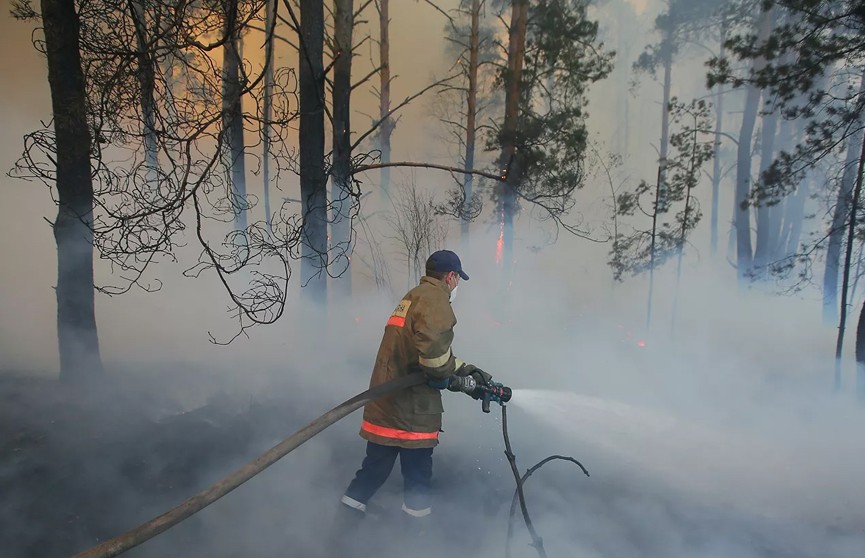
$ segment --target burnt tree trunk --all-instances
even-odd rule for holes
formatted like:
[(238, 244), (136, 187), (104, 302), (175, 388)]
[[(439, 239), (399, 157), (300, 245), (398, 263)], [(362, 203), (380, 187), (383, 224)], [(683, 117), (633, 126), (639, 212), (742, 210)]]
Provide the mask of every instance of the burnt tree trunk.
[(229, 187), (229, 198), (235, 214), (235, 230), (245, 230), (247, 226), (246, 208), (245, 155), (244, 128), (242, 108), (242, 87), (240, 72), (242, 46), (238, 18), (238, 0), (224, 0), (225, 27), (224, 32), (227, 38), (223, 50), (223, 97), (222, 101), (223, 115), (223, 129), (224, 147), (227, 159)]
[(300, 0), (299, 102), (300, 106), (299, 141), (300, 185), (303, 213), (302, 219), (301, 280), (303, 286), (309, 289), (312, 301), (322, 305), (326, 303), (326, 270), (328, 262), (327, 243), (327, 187), (324, 166), (325, 129), (324, 124), (324, 87), (323, 64), (324, 22), (323, 4), (321, 0)]
[[(761, 95), (761, 91), (751, 84), (747, 84), (745, 103), (738, 142), (735, 198), (736, 210), (735, 214), (737, 257), (737, 274), (740, 285), (744, 285), (751, 276), (753, 265), (753, 257), (751, 235), (750, 196), (751, 192), (751, 144)], [(762, 11), (757, 22), (758, 44), (764, 44), (771, 33), (774, 17), (772, 8)], [(752, 75), (756, 74), (766, 66), (766, 60), (758, 56), (752, 64)]]
[(865, 142), (862, 143), (857, 166), (856, 182), (848, 215), (846, 246), (844, 264), (842, 270), (842, 282), (839, 325), (836, 345), (835, 364), (835, 389), (840, 391), (841, 383), (841, 367), (842, 353), (846, 324), (848, 300), (848, 293), (853, 247), (857, 222), (857, 216), (861, 195), (863, 176), (865, 169)]
[(855, 355), (856, 363), (857, 392), (860, 400), (865, 400), (865, 303), (864, 301), (860, 311), (857, 328), (856, 337)]
[[(481, 4), (481, 0), (472, 0), (469, 52), (468, 83), (466, 111), (466, 138), (464, 162), (466, 169), (470, 170), (474, 169), (474, 163), (476, 136), (477, 98), (479, 54), (479, 24)], [(470, 222), (467, 217), (465, 204), (472, 200), (473, 192), (473, 176), (470, 172), (464, 176), (464, 184), (463, 182), (465, 201), (462, 208), (461, 231), (461, 238), (463, 245), (467, 247), (469, 243), (469, 228)]]
[(337, 294), (347, 297), (351, 295), (352, 287), (350, 260), (353, 249), (351, 212), (352, 202), (350, 101), (351, 81), (353, 14), (353, 0), (335, 0), (334, 20), (333, 111), (333, 159), (331, 197), (332, 201), (332, 244), (335, 250), (333, 265), (337, 276), (335, 283)]
[[(263, 153), (262, 160), (263, 198), (265, 219), (268, 230), (272, 233), (272, 219), (270, 201), (270, 161), (271, 139), (272, 102), (274, 81), (274, 44), (275, 38), (270, 38), (265, 45), (264, 94), (262, 110), (263, 114), (262, 133), (262, 149)], [(265, 27), (268, 33), (274, 29), (275, 0), (267, 0), (265, 20)]]
[[(390, 114), (390, 96), (391, 74), (389, 62), (389, 0), (378, 0), (379, 23), (380, 27), (379, 49), (380, 61), (379, 113), (381, 121), (379, 129), (379, 142), (381, 154), (381, 162), (386, 165), (391, 162), (391, 137), (396, 124)], [(390, 197), (390, 167), (384, 166), (381, 170), (381, 190), (385, 201)]]
[(147, 31), (146, 16), (144, 6), (141, 0), (136, 0), (130, 3), (131, 14), (135, 32), (138, 63), (138, 76), (140, 92), (140, 100), (144, 130), (145, 166), (146, 171), (145, 176), (147, 186), (155, 192), (158, 188), (158, 173), (159, 169), (158, 156), (158, 148), (155, 127), (156, 106), (155, 101), (156, 63), (153, 59)]
[(664, 75), (662, 99), (661, 132), (659, 151), (659, 161), (652, 223), (649, 271), (649, 287), (647, 297), (647, 308), (646, 329), (650, 328), (652, 312), (656, 250), (657, 227), (659, 215), (667, 211), (667, 197), (666, 178), (669, 143), (669, 106), (671, 94), (672, 52), (673, 47), (669, 29), (667, 31), (661, 47), (664, 65)]
[(85, 82), (81, 63), (79, 30), (80, 24), (74, 0), (41, 0), (41, 8), (56, 144), (56, 185), (58, 196), (58, 214), (53, 227), (58, 256), (57, 301), (57, 325), (61, 380), (78, 383), (99, 377), (103, 374), (95, 315), (93, 256), (93, 212), (94, 196), (90, 162), (91, 137), (87, 119)]
[[(718, 237), (718, 215), (720, 192), (721, 172), (721, 162), (720, 158), (721, 140), (723, 134), (724, 102), (724, 92), (722, 84), (717, 84), (716, 92), (715, 110), (716, 114), (713, 149), (712, 194), (711, 203), (710, 226), (710, 252), (713, 256), (717, 253)], [(721, 29), (719, 58), (723, 59), (725, 55), (725, 45), (727, 34), (726, 20)]]
[[(756, 243), (754, 257), (754, 270), (763, 279), (768, 279), (767, 266), (771, 263), (777, 243), (775, 220), (777, 219), (777, 205), (780, 200), (768, 199), (768, 195), (761, 195), (756, 208)], [(775, 141), (777, 129), (777, 116), (774, 112), (762, 115), (760, 169), (761, 174), (768, 169), (775, 157)], [(758, 183), (757, 188), (764, 188), (762, 183)]]
[[(849, 137), (844, 169), (833, 213), (831, 227), (829, 231), (823, 281), (823, 317), (824, 323), (832, 323), (837, 319), (838, 303), (837, 292), (841, 250), (844, 234), (844, 225), (850, 210), (850, 200), (854, 185), (856, 181), (857, 159), (864, 138), (861, 120), (856, 123), (858, 127), (856, 132)], [(865, 95), (865, 72), (860, 85), (859, 95)]]
[(501, 165), (506, 173), (506, 179), (500, 186), (500, 203), (502, 234), (502, 263), (506, 281), (510, 279), (513, 257), (514, 220), (516, 209), (516, 192), (521, 180), (519, 158), (516, 153), (516, 143), (519, 126), (522, 72), (524, 63), (528, 14), (528, 0), (512, 0), (511, 20), (510, 24), (506, 82), (505, 107), (505, 115), (502, 131), (502, 146)]

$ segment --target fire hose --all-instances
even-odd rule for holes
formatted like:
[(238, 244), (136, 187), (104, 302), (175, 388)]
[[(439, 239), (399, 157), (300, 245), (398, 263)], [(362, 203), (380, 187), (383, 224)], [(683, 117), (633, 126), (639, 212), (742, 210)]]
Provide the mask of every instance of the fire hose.
[[(77, 554), (72, 558), (107, 558), (116, 556), (158, 535), (191, 516), (243, 484), (322, 431), (367, 403), (390, 393), (427, 382), (427, 378), (419, 371), (373, 387), (336, 406), (238, 470), (162, 514), (124, 533)], [(498, 384), (482, 385), (476, 383), (469, 377), (455, 380), (445, 387), (452, 391), (462, 391), (482, 400), (483, 412), (489, 412), (489, 401), (506, 402), (511, 398), (511, 389)]]

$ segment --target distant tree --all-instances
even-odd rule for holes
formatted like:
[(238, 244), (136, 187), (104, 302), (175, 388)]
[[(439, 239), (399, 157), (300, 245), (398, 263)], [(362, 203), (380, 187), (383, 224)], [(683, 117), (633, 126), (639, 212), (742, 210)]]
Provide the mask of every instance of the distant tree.
[(624, 192), (617, 197), (617, 210), (619, 215), (631, 217), (640, 214), (652, 221), (649, 229), (634, 227), (632, 231), (619, 233), (613, 243), (610, 262), (615, 280), (622, 280), (624, 275), (648, 272), (650, 281), (647, 302), (647, 325), (651, 323), (654, 279), (654, 269), (673, 256), (677, 256), (677, 287), (680, 280), (684, 249), (688, 236), (703, 216), (693, 191), (699, 183), (703, 167), (713, 156), (713, 131), (709, 113), (711, 106), (701, 99), (685, 105), (674, 98), (670, 99), (671, 122), (677, 130), (670, 137), (670, 143), (677, 154), (667, 160), (666, 168), (668, 176), (663, 197), (658, 193), (660, 180), (652, 184), (642, 180), (633, 192)]
[[(493, 28), (484, 22), (485, 0), (461, 0), (457, 8), (445, 13), (447, 20), (445, 31), (447, 57), (455, 59), (452, 69), (459, 71), (457, 79), (444, 84), (437, 98), (436, 113), (447, 129), (446, 140), (457, 146), (460, 167), (474, 169), (479, 133), (488, 128), (483, 122), (489, 111), (490, 105), (497, 96), (491, 91), (498, 54), (495, 50)], [(461, 238), (464, 244), (469, 242), (469, 223), (480, 214), (483, 205), (475, 188), (475, 176), (471, 173), (465, 173), (450, 192), (448, 201), (441, 206), (441, 211), (460, 220)]]
[(857, 164), (857, 179), (852, 195), (849, 220), (847, 226), (847, 234), (845, 256), (843, 267), (840, 312), (840, 321), (836, 341), (835, 364), (835, 377), (834, 386), (837, 391), (841, 388), (841, 366), (844, 336), (845, 336), (848, 301), (848, 290), (850, 279), (853, 248), (857, 224), (857, 214), (860, 210), (863, 180), (863, 174), (865, 174), (865, 144), (863, 142)]
[[(814, 0), (784, 0), (766, 4), (775, 10), (781, 10), (783, 16), (775, 29), (768, 28), (768, 11), (763, 11), (764, 30), (762, 34), (747, 31), (732, 35), (726, 45), (733, 58), (743, 62), (754, 61), (752, 71), (746, 74), (739, 72), (729, 58), (715, 58), (710, 63), (709, 83), (727, 83), (737, 87), (752, 87), (763, 89), (785, 119), (805, 122), (803, 140), (789, 149), (780, 150), (774, 161), (763, 170), (760, 180), (762, 187), (756, 192), (742, 190), (743, 211), (755, 204), (778, 204), (787, 194), (798, 191), (807, 174), (818, 165), (829, 164), (846, 149), (844, 168), (852, 169), (858, 153), (858, 138), (862, 128), (859, 118), (863, 101), (859, 85), (865, 50), (861, 43), (865, 15), (858, 2), (821, 3)], [(842, 183), (827, 237), (828, 243), (824, 281), (824, 316), (837, 315), (836, 301), (839, 262), (844, 228), (841, 223), (849, 213), (849, 201), (855, 176), (850, 170)], [(782, 272), (790, 270), (794, 261), (804, 261), (798, 257), (786, 257), (775, 269)]]
[(241, 0), (219, 0), (224, 27), (223, 34), (226, 39), (222, 48), (222, 105), (224, 136), (223, 164), (226, 174), (226, 181), (229, 186), (229, 200), (234, 214), (235, 230), (244, 231), (247, 226), (247, 201), (244, 127), (242, 101), (242, 90), (246, 86), (245, 73), (242, 67), (242, 38), (243, 26), (237, 23), (241, 18)]
[(394, 193), (391, 200), (394, 212), (386, 217), (389, 226), (394, 234), (392, 238), (397, 243), (399, 252), (406, 262), (407, 279), (409, 286), (423, 275), (426, 258), (433, 252), (441, 248), (447, 236), (447, 227), (436, 209), (435, 196), (418, 188), (416, 181), (412, 179), (408, 184)]
[[(764, 186), (752, 193), (746, 191), (742, 206), (777, 203), (791, 192), (795, 192), (809, 173), (820, 166), (832, 166), (840, 160), (847, 169), (855, 166), (861, 174), (860, 151), (862, 123), (860, 116), (863, 105), (861, 77), (865, 61), (865, 9), (860, 1), (821, 2), (814, 0), (780, 0), (765, 3), (763, 15), (778, 9), (783, 16), (778, 26), (770, 32), (738, 34), (731, 37), (726, 46), (734, 57), (743, 62), (752, 61), (752, 71), (745, 75), (738, 73), (729, 59), (716, 59), (710, 62), (710, 84), (722, 81), (733, 85), (760, 88), (768, 92), (785, 118), (806, 121), (803, 140), (790, 150), (782, 150), (759, 178)], [(813, 255), (827, 246), (824, 282), (824, 318), (831, 318), (836, 306), (838, 266), (842, 266), (841, 314), (835, 355), (840, 358), (845, 326), (847, 292), (852, 246), (847, 245), (844, 263), (840, 258), (841, 240), (845, 235), (849, 244), (857, 238), (852, 229), (856, 221), (859, 181), (855, 172), (844, 177), (842, 171), (840, 184), (829, 184), (840, 189), (828, 233), (773, 266), (775, 272), (787, 274), (798, 268), (800, 280), (807, 281), (810, 276)], [(836, 358), (836, 386), (841, 382)]]
[[(681, 56), (682, 49), (690, 43), (698, 43), (718, 29), (721, 34), (725, 33), (725, 24), (729, 17), (727, 2), (717, 2), (713, 0), (666, 0), (666, 10), (655, 19), (655, 29), (660, 38), (658, 42), (649, 45), (634, 64), (635, 71), (649, 73), (654, 76), (660, 68), (662, 72), (661, 105), (661, 131), (658, 146), (657, 197), (663, 207), (667, 187), (667, 158), (670, 145), (670, 101), (672, 93), (674, 60)], [(716, 122), (716, 152), (720, 147), (720, 136), (722, 113), (718, 110)], [(713, 198), (713, 230), (716, 238), (717, 224), (717, 193)], [(717, 190), (720, 177), (720, 170), (716, 169), (717, 183), (713, 183), (713, 194)], [(719, 96), (717, 102), (723, 99)]]
[[(262, 151), (262, 161), (263, 209), (268, 230), (271, 234), (273, 230), (270, 195), (271, 179), (271, 143), (273, 133), (271, 123), (273, 112), (273, 95), (275, 76), (274, 44), (275, 40), (271, 38), (265, 41), (264, 55), (265, 59), (261, 125)], [(267, 0), (265, 19), (265, 33), (273, 36), (276, 24), (275, 17), (277, 0)]]
[(865, 401), (865, 302), (863, 302), (859, 315), (856, 334), (855, 351), (857, 386), (857, 390), (860, 400)]
[(391, 162), (391, 137), (396, 126), (396, 122), (392, 115), (391, 103), (391, 85), (393, 78), (390, 63), (390, 27), (389, 0), (375, 0), (376, 5), (379, 16), (379, 81), (378, 96), (379, 100), (378, 143), (381, 154), (381, 162), (385, 164), (381, 169), (381, 180), (380, 185), (383, 196), (387, 198), (390, 194), (390, 167), (386, 165)]
[(514, 220), (521, 200), (541, 209), (561, 227), (575, 235), (590, 236), (587, 232), (565, 222), (563, 218), (574, 204), (573, 193), (582, 186), (587, 137), (586, 126), (586, 91), (590, 84), (603, 78), (610, 72), (613, 53), (605, 52), (602, 45), (596, 43), (598, 24), (587, 17), (587, 3), (577, 0), (511, 0), (507, 64), (502, 66), (500, 79), (505, 91), (505, 110), (490, 146), (500, 148), (499, 165), (505, 180), (493, 190), (502, 220), (503, 263), (506, 274), (510, 271), (513, 255)]
[[(57, 223), (59, 268), (58, 313), (62, 371), (77, 366), (96, 371), (78, 354), (98, 355), (93, 303), (93, 246), (113, 267), (112, 284), (95, 286), (106, 294), (121, 294), (136, 286), (148, 290), (158, 289), (161, 283), (145, 274), (152, 263), (173, 258), (187, 230), (201, 249), (199, 261), (185, 273), (192, 277), (209, 270), (217, 276), (233, 304), (240, 331), (254, 324), (271, 323), (282, 315), (291, 266), (311, 225), (310, 212), (299, 213), (283, 203), (272, 225), (256, 221), (240, 231), (234, 227), (237, 206), (251, 207), (255, 198), (237, 199), (222, 165), (233, 108), (224, 104), (224, 70), (210, 57), (246, 30), (252, 30), (263, 15), (265, 0), (247, 1), (235, 8), (233, 0), (179, 5), (173, 0), (155, 0), (133, 4), (125, 0), (79, 0), (74, 3), (47, 3), (42, 29), (59, 30), (48, 23), (60, 9), (74, 14), (46, 44), (53, 44), (62, 36), (62, 85), (80, 88), (63, 93), (52, 122), (64, 127), (59, 135), (46, 128), (26, 135), (24, 153), (11, 174), (41, 181), (58, 193), (60, 216)], [(244, 111), (239, 121), (252, 132), (267, 124), (272, 134), (269, 150), (277, 179), (298, 169), (296, 156), (288, 144), (288, 131), (298, 114), (294, 70), (276, 69), (270, 93), (271, 114)], [(241, 87), (235, 92), (252, 107), (261, 106), (263, 73), (256, 64), (246, 61), (238, 65)], [(44, 18), (25, 0), (15, 4), (15, 15), (28, 19)], [(79, 104), (71, 112), (76, 124), (68, 127), (63, 119), (73, 101)], [(71, 186), (67, 161), (72, 157), (78, 177)], [(79, 79), (65, 75), (76, 67), (73, 50), (78, 52)], [(232, 25), (226, 25), (225, 12), (238, 14)], [(265, 43), (275, 39), (273, 27), (264, 36)], [(56, 63), (53, 45), (49, 57), (51, 67)], [(280, 19), (274, 12), (271, 25)], [(79, 348), (69, 347), (70, 338)]]

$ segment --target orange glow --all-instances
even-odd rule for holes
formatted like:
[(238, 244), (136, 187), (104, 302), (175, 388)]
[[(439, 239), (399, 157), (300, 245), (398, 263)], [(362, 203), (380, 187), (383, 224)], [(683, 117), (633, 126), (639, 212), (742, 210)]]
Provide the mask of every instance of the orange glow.
[(497, 241), (496, 252), (496, 264), (501, 265), (503, 261), (503, 248), (504, 226), (504, 208), (502, 208), (501, 222), (500, 227), (500, 234)]
[(642, 341), (640, 341), (637, 343), (639, 347), (644, 347), (646, 346), (646, 342)]

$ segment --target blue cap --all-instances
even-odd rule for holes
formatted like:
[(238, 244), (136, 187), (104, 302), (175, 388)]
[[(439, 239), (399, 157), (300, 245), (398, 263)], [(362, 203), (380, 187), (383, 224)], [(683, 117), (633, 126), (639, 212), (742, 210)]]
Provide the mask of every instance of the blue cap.
[(463, 280), (469, 280), (469, 276), (463, 271), (459, 257), (453, 251), (447, 250), (439, 250), (430, 255), (426, 263), (426, 269), (430, 271), (439, 272), (457, 272)]

